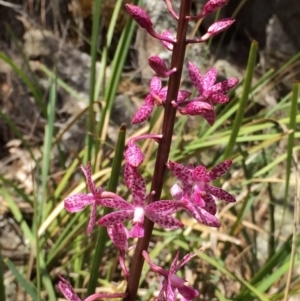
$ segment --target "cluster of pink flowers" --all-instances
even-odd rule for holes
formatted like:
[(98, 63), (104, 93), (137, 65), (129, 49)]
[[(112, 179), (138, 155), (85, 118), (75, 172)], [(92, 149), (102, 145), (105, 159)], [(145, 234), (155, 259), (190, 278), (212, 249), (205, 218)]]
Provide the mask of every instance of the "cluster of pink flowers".
[[(152, 201), (155, 191), (146, 192), (146, 183), (139, 170), (144, 160), (143, 154), (137, 143), (140, 139), (153, 139), (159, 144), (163, 135), (147, 134), (129, 139), (124, 155), (125, 159), (124, 180), (127, 187), (131, 192), (131, 200), (126, 200), (117, 194), (104, 189), (100, 187), (96, 188), (92, 178), (90, 164), (81, 167), (85, 177), (89, 193), (78, 193), (67, 197), (64, 201), (65, 210), (72, 213), (78, 212), (91, 205), (91, 212), (87, 230), (89, 236), (95, 224), (106, 227), (109, 237), (119, 251), (119, 259), (120, 265), (126, 278), (130, 278), (130, 272), (126, 266), (125, 257), (128, 247), (128, 238), (142, 238), (144, 234), (144, 221), (145, 217), (165, 229), (178, 229), (184, 226), (181, 221), (173, 216), (177, 212), (183, 210), (187, 212), (200, 223), (212, 227), (220, 227), (220, 222), (216, 215), (217, 211), (216, 199), (220, 199), (226, 202), (235, 202), (235, 198), (231, 194), (220, 188), (213, 186), (212, 182), (227, 172), (232, 164), (232, 160), (227, 160), (217, 165), (209, 171), (203, 166), (185, 166), (177, 162), (169, 161), (166, 166), (178, 180), (171, 188), (170, 193), (173, 199)], [(217, 70), (213, 67), (203, 76), (193, 63), (189, 63), (188, 67), (190, 79), (197, 91), (197, 95), (190, 99), (191, 93), (180, 89), (176, 98), (170, 103), (180, 114), (197, 115), (202, 115), (210, 125), (214, 124), (216, 116), (213, 104), (222, 104), (228, 102), (230, 98), (225, 94), (239, 83), (237, 79), (231, 78), (216, 84)], [(199, 296), (199, 292), (193, 288), (185, 284), (185, 280), (177, 276), (176, 272), (195, 255), (187, 255), (178, 263), (178, 252), (168, 271), (155, 265), (150, 259), (147, 250), (143, 250), (142, 255), (152, 270), (163, 277), (160, 292), (156, 300), (162, 300), (175, 301), (178, 293), (182, 296), (182, 300), (192, 300)], [(149, 92), (142, 105), (132, 118), (132, 124), (141, 123), (149, 118), (155, 106), (164, 106), (167, 97), (168, 87), (162, 87), (162, 83), (159, 77), (168, 77), (177, 72), (176, 67), (169, 70), (166, 63), (157, 56), (150, 56), (149, 64), (156, 74), (151, 80)], [(166, 31), (159, 35), (155, 30), (149, 16), (140, 8), (126, 3), (126, 8), (133, 19), (153, 37), (159, 39), (168, 50), (172, 51), (176, 40), (170, 32)], [(230, 19), (222, 19), (213, 24), (202, 37), (191, 40), (186, 40), (186, 44), (203, 42), (229, 27), (234, 21)], [(185, 16), (190, 20), (198, 20), (227, 4), (227, 0), (210, 0), (205, 5), (202, 12), (196, 16)], [(59, 288), (68, 300), (78, 301), (80, 300), (68, 282), (60, 276)], [(112, 212), (101, 217), (97, 221), (97, 210), (98, 206), (112, 208)], [(169, 12), (177, 21), (179, 17), (173, 9), (171, 0), (165, 0)], [(126, 293), (120, 294), (105, 295), (105, 298), (125, 297)], [(95, 294), (84, 300), (95, 300), (102, 296)], [(126, 229), (128, 224), (124, 224), (127, 220), (131, 221), (131, 229)]]

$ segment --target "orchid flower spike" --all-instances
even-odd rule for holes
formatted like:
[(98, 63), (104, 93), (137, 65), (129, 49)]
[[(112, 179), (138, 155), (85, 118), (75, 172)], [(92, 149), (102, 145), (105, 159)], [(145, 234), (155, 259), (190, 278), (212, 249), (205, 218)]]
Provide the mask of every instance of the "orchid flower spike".
[(169, 271), (166, 270), (154, 264), (151, 260), (148, 253), (144, 250), (142, 254), (144, 258), (147, 262), (151, 270), (159, 274), (164, 278), (161, 289), (158, 296), (156, 300), (159, 301), (167, 300), (168, 301), (176, 301), (177, 291), (185, 298), (182, 300), (190, 301), (198, 297), (200, 293), (192, 287), (185, 284), (186, 282), (185, 280), (177, 276), (176, 274), (181, 267), (185, 265), (188, 261), (196, 255), (196, 254), (184, 256), (182, 260), (178, 262), (179, 251), (176, 255), (172, 263)]
[(119, 223), (123, 223), (125, 220), (132, 219), (133, 227), (129, 233), (129, 236), (135, 238), (144, 236), (144, 227), (143, 225), (145, 216), (162, 227), (170, 229), (177, 229), (183, 227), (183, 224), (178, 220), (170, 215), (170, 213), (176, 212), (178, 204), (176, 202), (169, 200), (162, 200), (154, 202), (146, 206), (146, 185), (144, 180), (137, 170), (135, 169), (132, 176), (131, 187), (133, 199), (133, 203), (129, 203), (117, 195), (111, 192), (106, 192), (102, 193), (101, 204), (106, 207), (115, 208), (120, 210), (107, 214), (98, 221), (99, 226), (110, 226)]
[(64, 206), (67, 211), (72, 213), (82, 211), (87, 205), (92, 205), (91, 213), (90, 218), (87, 229), (87, 233), (89, 236), (95, 224), (96, 216), (96, 210), (98, 205), (100, 205), (99, 201), (100, 199), (99, 197), (104, 189), (100, 187), (96, 189), (93, 181), (91, 175), (91, 167), (89, 162), (87, 165), (85, 168), (82, 164), (81, 169), (85, 176), (88, 189), (89, 189), (90, 193), (86, 194), (87, 193), (78, 193), (68, 196), (64, 201)]

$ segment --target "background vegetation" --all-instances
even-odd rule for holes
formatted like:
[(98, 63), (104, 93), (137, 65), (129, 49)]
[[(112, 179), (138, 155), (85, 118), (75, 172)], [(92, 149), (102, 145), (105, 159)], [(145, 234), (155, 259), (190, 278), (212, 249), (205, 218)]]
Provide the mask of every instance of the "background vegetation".
[[(37, 56), (38, 73), (22, 49), (21, 42), (15, 35), (14, 28), (7, 24), (5, 39), (9, 39), (19, 58), (2, 48), (0, 59), (17, 75), (29, 101), (27, 105), (38, 108), (38, 117), (31, 115), (32, 126), (41, 129), (31, 133), (25, 132), (21, 122), (10, 114), (4, 93), (6, 86), (1, 82), (1, 106), (0, 115), (2, 131), (1, 164), (3, 171), (0, 176), (1, 235), (2, 260), (0, 257), (0, 300), (57, 300), (57, 273), (66, 276), (84, 294), (89, 277), (98, 229), (94, 230), (91, 236), (87, 239), (85, 231), (89, 216), (89, 209), (80, 214), (69, 215), (63, 208), (63, 201), (66, 195), (86, 190), (84, 179), (79, 171), (79, 163), (91, 161), (95, 169), (93, 178), (97, 185), (107, 188), (110, 179), (119, 183), (117, 191), (126, 195), (126, 189), (119, 171), (112, 173), (112, 159), (123, 153), (116, 148), (116, 135), (114, 141), (110, 132), (119, 133), (120, 149), (125, 126), (119, 131), (123, 116), (119, 117), (116, 125), (112, 123), (116, 97), (131, 91), (142, 99), (144, 88), (139, 81), (139, 72), (125, 73), (135, 31), (135, 25), (123, 16), (122, 1), (116, 1), (109, 17), (104, 2), (96, 0), (95, 10), (88, 10), (88, 3), (82, 12), (86, 33), (70, 16), (70, 26), (66, 32), (60, 29), (58, 20), (56, 34), (61, 42), (67, 38), (69, 43), (80, 38), (85, 42), (81, 50), (90, 52), (91, 63), (89, 67), (89, 92), (87, 97), (70, 85), (67, 79), (61, 78), (58, 62), (52, 70)], [(218, 108), (218, 120), (211, 128), (200, 118), (181, 117), (176, 124), (171, 158), (183, 162), (201, 162), (210, 167), (227, 158), (233, 158), (234, 164), (226, 178), (217, 184), (224, 187), (237, 197), (238, 203), (229, 205), (219, 204), (219, 215), (223, 226), (217, 230), (200, 225), (190, 218), (183, 216), (185, 229), (171, 232), (156, 228), (151, 246), (151, 254), (163, 267), (169, 265), (175, 251), (192, 252), (202, 247), (203, 251), (185, 270), (185, 277), (200, 290), (202, 300), (300, 300), (299, 263), (300, 259), (299, 210), (299, 139), (300, 135), (299, 84), (291, 79), (289, 87), (280, 92), (275, 104), (262, 106), (259, 99), (280, 84), (282, 80), (299, 61), (300, 52), (278, 68), (260, 74), (256, 71), (258, 59), (257, 43), (253, 42), (249, 51), (248, 62), (243, 71), (244, 79), (233, 94), (229, 104)], [(116, 252), (108, 240), (102, 250), (100, 272), (96, 274), (98, 290), (104, 291), (123, 292), (126, 286), (120, 274)], [(83, 104), (81, 109), (64, 121), (60, 108), (60, 91)], [(150, 300), (157, 291), (157, 278), (154, 282), (145, 265), (139, 296), (141, 300)], [(163, 111), (157, 110), (154, 117), (141, 127), (130, 128), (126, 137), (144, 132), (160, 132)], [(155, 144), (146, 141), (142, 147), (147, 155), (142, 172), (150, 184), (156, 152)], [(84, 135), (75, 134), (80, 146), (73, 151), (65, 137), (78, 122)], [(7, 243), (7, 237), (12, 235), (8, 228), (12, 224), (23, 248), (12, 247), (12, 242)], [(175, 180), (169, 177), (166, 182), (163, 198), (170, 198), (169, 189)], [(14, 177), (25, 165), (27, 172), (23, 179)], [(21, 158), (26, 159), (22, 166), (14, 164)], [(47, 86), (41, 86), (40, 76), (46, 80)], [(43, 7), (37, 4), (33, 7), (40, 13)], [(22, 17), (21, 8), (14, 7), (18, 12)], [(102, 34), (99, 43), (99, 27)], [(3, 139), (6, 135), (10, 137), (9, 141)], [(101, 61), (100, 68), (96, 61)], [(80, 76), (81, 70), (76, 70)]]

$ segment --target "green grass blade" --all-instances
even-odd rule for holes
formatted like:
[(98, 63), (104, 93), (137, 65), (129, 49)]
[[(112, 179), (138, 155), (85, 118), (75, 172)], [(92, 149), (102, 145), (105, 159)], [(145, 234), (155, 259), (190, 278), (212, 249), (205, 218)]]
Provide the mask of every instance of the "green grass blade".
[(295, 83), (293, 84), (292, 93), (292, 98), (290, 112), (290, 120), (289, 127), (292, 131), (289, 135), (288, 140), (287, 151), (286, 172), (285, 193), (285, 205), (287, 205), (288, 194), (289, 188), (290, 176), (292, 163), (293, 149), (294, 145), (295, 133), (297, 131), (296, 124), (296, 119), (298, 111), (297, 109), (297, 105), (299, 93), (299, 83)]
[[(4, 186), (1, 190), (2, 194), (7, 202), (16, 222), (19, 224), (22, 231), (25, 236), (29, 241), (32, 248), (34, 248), (36, 243), (38, 243), (35, 239), (34, 235), (25, 220), (18, 206), (13, 199)], [(54, 290), (52, 282), (47, 272), (45, 261), (42, 255), (42, 253), (35, 255), (37, 256), (41, 266), (42, 276), (43, 283), (48, 293), (49, 299), (51, 301), (56, 301), (55, 293)]]
[(0, 245), (0, 300), (4, 300), (4, 301), (6, 300), (5, 293), (4, 276), (4, 270), (2, 253), (1, 244)]
[[(98, 276), (98, 271), (100, 266), (102, 262), (104, 251), (108, 237), (107, 232), (105, 227), (101, 227), (98, 231), (97, 244), (96, 242), (95, 252), (92, 264), (90, 271), (90, 277), (87, 289), (87, 295), (94, 293), (96, 288)], [(126, 128), (123, 123), (120, 129), (116, 147), (114, 159), (112, 164), (112, 168), (110, 180), (108, 186), (109, 191), (115, 192), (118, 184), (120, 173), (121, 166), (125, 144)], [(104, 215), (109, 213), (110, 209), (105, 207), (104, 211)]]
[[(37, 290), (32, 283), (33, 282), (28, 282), (20, 273), (16, 267), (9, 259), (5, 259), (4, 261), (7, 266), (11, 271), (18, 281), (23, 289), (29, 294), (33, 301), (38, 301), (38, 294)], [(6, 298), (2, 299), (0, 300), (6, 300), (4, 299)]]
[(94, 5), (93, 4), (94, 10), (92, 24), (91, 48), (90, 56), (91, 56), (90, 78), (89, 87), (89, 109), (87, 129), (88, 131), (86, 139), (87, 150), (84, 159), (84, 164), (91, 160), (93, 146), (94, 140), (94, 129), (95, 125), (94, 110), (95, 93), (96, 73), (96, 64), (98, 44), (99, 30), (101, 11), (102, 0), (95, 0)]
[(251, 45), (247, 66), (245, 79), (244, 82), (242, 95), (239, 102), (239, 106), (236, 115), (232, 128), (231, 136), (228, 143), (223, 155), (223, 159), (228, 158), (231, 156), (233, 149), (235, 145), (237, 136), (238, 136), (239, 130), (242, 124), (246, 106), (249, 96), (253, 76), (256, 63), (258, 45), (256, 41), (253, 41)]
[(47, 188), (48, 178), (50, 166), (52, 145), (54, 133), (54, 126), (56, 110), (57, 92), (57, 88), (56, 81), (55, 79), (51, 84), (49, 97), (49, 101), (47, 111), (47, 123), (45, 129), (45, 133), (43, 149), (43, 158), (41, 171), (42, 179), (42, 194), (41, 192), (42, 199), (40, 200), (40, 204), (39, 213), (40, 211), (38, 222), (39, 220), (39, 225), (45, 219), (47, 212), (45, 209), (46, 205), (47, 193)]

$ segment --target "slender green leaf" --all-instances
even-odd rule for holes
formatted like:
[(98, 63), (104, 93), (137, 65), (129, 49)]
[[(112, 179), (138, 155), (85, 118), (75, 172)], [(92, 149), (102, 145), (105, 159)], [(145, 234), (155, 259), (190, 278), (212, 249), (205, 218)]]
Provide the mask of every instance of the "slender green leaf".
[[(32, 283), (33, 282), (28, 282), (18, 270), (15, 266), (9, 259), (5, 259), (4, 261), (7, 266), (11, 271), (16, 278), (17, 280), (27, 293), (31, 297), (33, 301), (38, 301), (38, 294), (37, 290)], [(3, 300), (5, 300), (4, 298)]]

